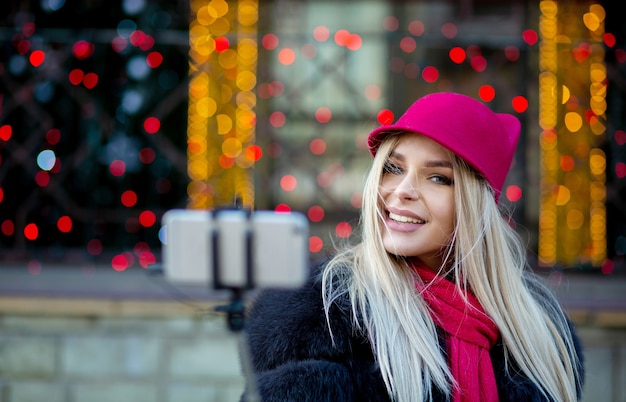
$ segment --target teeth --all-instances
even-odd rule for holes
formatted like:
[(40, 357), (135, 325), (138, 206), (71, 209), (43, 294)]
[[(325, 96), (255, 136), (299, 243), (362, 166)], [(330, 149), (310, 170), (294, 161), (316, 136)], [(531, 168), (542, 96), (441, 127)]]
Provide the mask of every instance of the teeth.
[(417, 219), (405, 216), (398, 215), (391, 212), (389, 212), (389, 217), (393, 220), (403, 223), (407, 223), (422, 224), (426, 222)]

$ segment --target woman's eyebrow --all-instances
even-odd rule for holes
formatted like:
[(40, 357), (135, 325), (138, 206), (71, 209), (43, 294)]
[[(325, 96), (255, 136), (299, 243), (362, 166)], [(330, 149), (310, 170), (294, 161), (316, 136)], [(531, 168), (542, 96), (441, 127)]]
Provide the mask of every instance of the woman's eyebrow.
[(430, 161), (427, 161), (425, 164), (426, 167), (440, 167), (452, 169), (453, 167), (452, 163), (448, 161), (442, 160), (434, 160)]
[(388, 159), (397, 159), (402, 161), (404, 160), (404, 156), (403, 155), (396, 152), (397, 151), (393, 151), (389, 154)]

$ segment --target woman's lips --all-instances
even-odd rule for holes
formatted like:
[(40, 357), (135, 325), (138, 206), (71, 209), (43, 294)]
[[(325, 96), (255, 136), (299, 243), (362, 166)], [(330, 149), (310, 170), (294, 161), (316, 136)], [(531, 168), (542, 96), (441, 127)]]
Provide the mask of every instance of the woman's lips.
[(412, 232), (420, 228), (423, 224), (427, 223), (424, 220), (418, 217), (413, 214), (409, 215), (395, 212), (388, 211), (387, 216), (386, 222), (386, 226), (391, 230), (402, 232)]

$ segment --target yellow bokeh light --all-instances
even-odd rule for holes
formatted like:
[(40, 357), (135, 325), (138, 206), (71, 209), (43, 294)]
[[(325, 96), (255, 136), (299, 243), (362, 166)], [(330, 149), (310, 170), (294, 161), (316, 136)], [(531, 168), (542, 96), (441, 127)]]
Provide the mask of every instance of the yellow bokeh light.
[(198, 100), (196, 106), (196, 110), (197, 114), (203, 117), (211, 117), (216, 113), (217, 109), (217, 104), (214, 99), (210, 98), (202, 98)]
[(570, 230), (576, 230), (580, 229), (583, 225), (585, 221), (585, 216), (579, 209), (573, 209), (568, 212), (566, 221), (567, 225)]
[(249, 71), (242, 71), (237, 77), (236, 83), (238, 88), (243, 91), (249, 91), (253, 90), (256, 85), (256, 76), (253, 72)]
[(597, 175), (601, 175), (605, 173), (606, 167), (606, 157), (603, 151), (599, 149), (595, 149), (591, 151), (589, 162), (590, 169), (592, 174)]
[(573, 133), (578, 132), (581, 128), (583, 124), (583, 120), (581, 115), (579, 113), (573, 112), (568, 112), (570, 113), (566, 113), (564, 120), (565, 125), (569, 131)]
[(239, 156), (242, 152), (243, 148), (242, 144), (240, 140), (236, 138), (228, 138), (223, 141), (222, 147), (222, 151), (224, 155), (231, 158), (235, 158)]
[(233, 127), (233, 122), (229, 115), (223, 114), (218, 114), (217, 116), (218, 134), (223, 135), (227, 134), (231, 131)]
[(222, 17), (228, 13), (229, 8), (228, 3), (224, 0), (211, 0), (206, 8), (210, 15), (216, 18)]
[(596, 14), (592, 13), (585, 13), (583, 16), (583, 21), (586, 27), (591, 31), (596, 31), (600, 26), (600, 20)]
[(557, 206), (561, 206), (565, 205), (569, 202), (571, 198), (571, 194), (569, 189), (563, 185), (559, 185), (556, 190), (555, 195), (554, 193), (555, 199), (555, 203)]
[(566, 104), (567, 102), (570, 98), (570, 92), (569, 88), (565, 85), (562, 85), (562, 104)]

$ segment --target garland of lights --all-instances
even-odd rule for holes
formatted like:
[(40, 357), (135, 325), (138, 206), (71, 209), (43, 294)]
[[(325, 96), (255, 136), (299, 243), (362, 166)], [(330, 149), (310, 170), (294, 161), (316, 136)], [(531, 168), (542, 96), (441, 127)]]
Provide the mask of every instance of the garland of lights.
[(603, 40), (605, 12), (600, 5), (594, 4), (585, 9), (580, 4), (560, 4), (555, 1), (544, 0), (540, 4), (541, 15), (539, 27), (541, 38), (539, 53), (540, 68), (539, 85), (539, 121), (542, 131), (540, 142), (542, 170), (539, 233), (539, 262), (542, 266), (589, 264), (599, 267), (606, 258), (606, 212), (605, 203), (606, 157), (600, 146), (605, 137), (606, 87), (607, 78), (604, 57)]
[(256, 37), (258, 17), (258, 2), (253, 0), (240, 0), (232, 3), (221, 0), (191, 0), (192, 19), (189, 32), (190, 42), (190, 71), (188, 121), (188, 173), (190, 178), (188, 208), (200, 209), (229, 204), (237, 197), (246, 207), (254, 204), (254, 189), (249, 170), (261, 156), (260, 148), (254, 145), (255, 138), (256, 72), (258, 51)]

